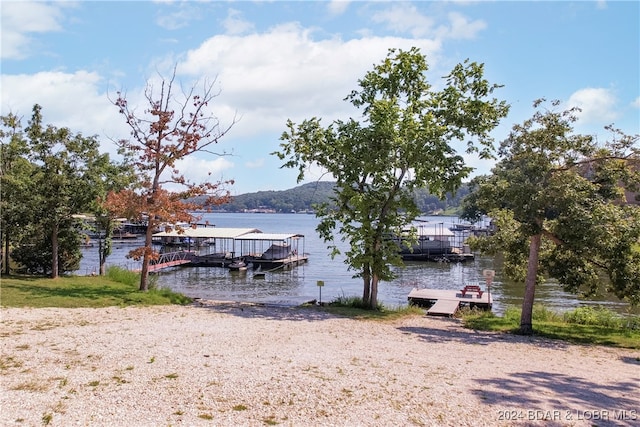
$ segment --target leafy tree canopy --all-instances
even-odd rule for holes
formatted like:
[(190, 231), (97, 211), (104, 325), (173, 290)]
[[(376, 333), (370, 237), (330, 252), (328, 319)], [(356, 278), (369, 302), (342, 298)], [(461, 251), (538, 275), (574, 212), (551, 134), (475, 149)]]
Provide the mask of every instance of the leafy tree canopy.
[(465, 202), (465, 218), (473, 220), (480, 214), (487, 214), (493, 218), (498, 230), (495, 235), (470, 242), (472, 246), (488, 253), (503, 253), (505, 257), (505, 274), (526, 284), (520, 329), (524, 333), (532, 333), (531, 317), (536, 284), (548, 276), (558, 279), (565, 289), (587, 295), (596, 293), (602, 287), (604, 274), (610, 276), (607, 289), (635, 304), (640, 303), (640, 207), (626, 203), (624, 188), (636, 191), (640, 181), (637, 136), (629, 136), (609, 126), (614, 138), (601, 147), (589, 136), (573, 134), (572, 124), (576, 119), (576, 109), (556, 111), (559, 101), (553, 101), (550, 109), (543, 109), (544, 99), (533, 103), (537, 110), (533, 117), (513, 127), (511, 134), (501, 145), (499, 152), (501, 159), (489, 176), (477, 178), (472, 182), (472, 192)]
[[(424, 188), (441, 197), (456, 190), (472, 170), (464, 164), (463, 157), (451, 146), (452, 141), (466, 142), (467, 152), (479, 152), (481, 156), (489, 156), (493, 144), (489, 133), (508, 112), (506, 103), (490, 97), (496, 87), (483, 78), (483, 65), (468, 61), (455, 67), (445, 79), (444, 89), (437, 91), (426, 81), (427, 61), (416, 47), (406, 51), (391, 49), (385, 59), (359, 81), (359, 89), (351, 92), (346, 99), (362, 112), (362, 120), (337, 120), (325, 128), (317, 118), (308, 119), (297, 125), (290, 120), (282, 137), (281, 152), (274, 153), (284, 162), (284, 167), (298, 168), (298, 179), (302, 180), (307, 169), (315, 163), (336, 178), (334, 202), (336, 209), (320, 208), (317, 214), (322, 218), (317, 230), (326, 242), (333, 242), (336, 227), (351, 246), (346, 254), (348, 264), (364, 282), (363, 301), (365, 307), (376, 308), (379, 280), (390, 280), (393, 276), (390, 266), (401, 264), (397, 246), (387, 237), (399, 232), (419, 214), (413, 195), (416, 188)], [(334, 254), (339, 250), (331, 244)]]

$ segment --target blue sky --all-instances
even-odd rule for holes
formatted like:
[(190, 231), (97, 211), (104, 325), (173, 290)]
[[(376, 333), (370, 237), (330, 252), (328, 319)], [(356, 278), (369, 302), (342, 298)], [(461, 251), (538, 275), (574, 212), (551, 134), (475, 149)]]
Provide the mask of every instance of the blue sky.
[[(12, 112), (24, 117), (25, 125), (35, 103), (42, 105), (45, 123), (100, 137), (102, 150), (115, 154), (114, 140), (128, 136), (128, 129), (109, 99), (118, 89), (126, 92), (130, 105), (146, 107), (142, 97), (146, 82), (160, 74), (167, 76), (174, 64), (178, 65), (178, 81), (188, 88), (196, 81), (214, 81), (221, 91), (210, 109), (225, 125), (237, 114), (240, 120), (215, 148), (226, 156), (204, 154), (187, 159), (179, 166), (194, 182), (207, 178), (234, 179), (233, 194), (265, 190), (281, 190), (296, 186), (295, 171), (280, 169), (280, 161), (269, 153), (277, 151), (287, 118), (297, 122), (313, 117), (322, 117), (324, 123), (358, 115), (343, 98), (357, 86), (357, 80), (385, 57), (388, 49), (419, 47), (430, 64), (429, 81), (437, 87), (454, 65), (467, 59), (485, 64), (485, 75), (491, 82), (505, 85), (495, 95), (512, 105), (510, 114), (493, 133), (497, 143), (506, 137), (511, 126), (532, 116), (531, 102), (540, 97), (562, 100), (564, 106), (580, 106), (583, 110), (575, 132), (595, 134), (602, 143), (611, 137), (603, 128), (610, 123), (630, 134), (640, 134), (640, 3), (636, 1), (519, 2), (485, 1), (420, 2), (312, 1), (112, 1), (1, 2), (1, 114)], [(476, 173), (488, 173), (494, 163), (466, 155), (467, 163), (477, 168)], [(307, 181), (318, 179), (321, 171), (314, 171)]]

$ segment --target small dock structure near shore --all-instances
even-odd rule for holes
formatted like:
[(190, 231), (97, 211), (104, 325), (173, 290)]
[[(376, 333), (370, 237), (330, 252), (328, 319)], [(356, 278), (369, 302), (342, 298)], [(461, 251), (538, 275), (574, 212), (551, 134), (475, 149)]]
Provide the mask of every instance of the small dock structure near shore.
[(471, 308), (475, 307), (486, 310), (490, 310), (492, 306), (493, 300), (490, 292), (481, 290), (479, 285), (475, 284), (469, 284), (458, 290), (421, 289), (415, 288), (408, 294), (408, 301), (410, 305), (415, 305), (427, 308), (427, 315), (447, 316), (452, 317), (461, 306), (466, 306)]

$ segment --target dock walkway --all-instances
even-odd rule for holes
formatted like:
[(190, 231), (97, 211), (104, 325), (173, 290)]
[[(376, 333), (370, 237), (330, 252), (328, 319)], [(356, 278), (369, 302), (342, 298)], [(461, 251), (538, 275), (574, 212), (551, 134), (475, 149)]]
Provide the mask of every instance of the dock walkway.
[(438, 315), (453, 316), (458, 309), (460, 304), (460, 302), (456, 300), (438, 299), (427, 311), (427, 315)]
[[(488, 292), (466, 291), (463, 296), (463, 290), (414, 289), (408, 295), (409, 304), (427, 307), (427, 315), (453, 316), (461, 306), (476, 307), (483, 309), (491, 309), (492, 303), (492, 297)], [(467, 288), (475, 289), (476, 285), (467, 286)]]
[(158, 260), (149, 264), (148, 268), (148, 272), (155, 272), (162, 269), (186, 264), (190, 264), (192, 261), (189, 257), (189, 252), (181, 251), (176, 251), (178, 252), (173, 252), (161, 254)]

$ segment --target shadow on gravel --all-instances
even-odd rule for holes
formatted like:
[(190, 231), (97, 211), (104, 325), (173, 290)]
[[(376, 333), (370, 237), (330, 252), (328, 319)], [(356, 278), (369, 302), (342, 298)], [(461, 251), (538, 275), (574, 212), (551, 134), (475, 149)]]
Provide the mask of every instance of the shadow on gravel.
[(414, 334), (427, 343), (442, 343), (455, 341), (467, 344), (482, 345), (488, 345), (496, 342), (519, 343), (528, 343), (542, 348), (557, 349), (563, 349), (569, 345), (565, 342), (530, 336), (517, 335), (508, 333), (479, 331), (465, 328), (459, 323), (455, 323), (450, 320), (434, 320), (434, 321), (445, 322), (449, 322), (449, 325), (440, 326), (436, 328), (418, 327), (399, 327), (398, 330), (410, 334)]
[[(538, 371), (527, 371), (512, 374), (506, 377), (476, 380), (480, 387), (471, 391), (479, 397), (483, 403), (504, 407), (505, 411), (512, 410), (512, 415), (521, 419), (512, 419), (517, 422), (544, 420), (544, 411), (557, 411), (547, 415), (554, 416), (559, 415), (561, 419), (548, 418), (552, 420), (566, 422), (577, 421), (581, 416), (583, 420), (592, 420), (597, 425), (632, 425), (631, 421), (637, 422), (640, 417), (638, 410), (640, 378), (629, 376), (628, 380), (611, 384), (602, 384), (568, 374), (561, 374)], [(549, 407), (550, 403), (546, 397), (554, 395), (561, 396), (556, 406)], [(598, 420), (591, 417), (603, 416), (603, 411), (607, 411), (604, 415), (604, 419)]]
[(621, 357), (621, 360), (625, 363), (633, 364), (636, 365), (640, 366), (640, 356), (638, 357)]
[(200, 308), (210, 310), (217, 313), (222, 313), (247, 318), (259, 318), (269, 320), (313, 321), (318, 321), (340, 317), (333, 314), (325, 312), (319, 307), (307, 307), (265, 304), (236, 302), (200, 301), (196, 301), (193, 305)]

